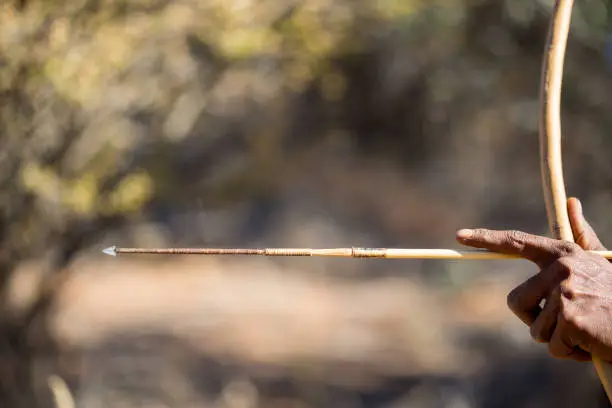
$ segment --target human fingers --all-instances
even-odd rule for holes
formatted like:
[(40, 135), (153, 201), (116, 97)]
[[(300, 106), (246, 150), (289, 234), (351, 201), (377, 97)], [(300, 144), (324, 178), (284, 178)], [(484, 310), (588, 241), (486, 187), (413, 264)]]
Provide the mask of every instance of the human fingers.
[(559, 287), (557, 286), (546, 299), (546, 301), (541, 311), (533, 323), (530, 327), (530, 333), (532, 338), (537, 342), (542, 343), (546, 343), (550, 342), (553, 333), (556, 327), (558, 314), (561, 306), (560, 291)]
[(572, 329), (566, 320), (563, 318), (562, 313), (560, 313), (557, 320), (557, 324), (548, 345), (548, 349), (551, 356), (560, 359), (568, 359), (581, 362), (586, 362), (591, 361), (591, 355), (587, 352), (579, 348), (579, 344), (578, 339), (573, 337)]
[(577, 198), (572, 197), (567, 200), (567, 206), (568, 214), (575, 242), (582, 248), (586, 250), (604, 250), (606, 249), (599, 239), (597, 235), (584, 216), (581, 203)]
[(539, 306), (542, 300), (548, 298), (564, 278), (562, 271), (559, 271), (559, 267), (556, 263), (536, 274), (532, 276), (512, 290), (507, 297), (507, 304), (510, 310), (522, 321), (527, 325), (531, 327), (542, 313), (543, 309)]
[(491, 251), (517, 255), (529, 260), (544, 268), (556, 259), (574, 252), (579, 249), (578, 245), (571, 242), (553, 239), (545, 237), (529, 234), (521, 231), (510, 230), (468, 229), (463, 229), (457, 232), (457, 240), (462, 244), (478, 248), (487, 249)]

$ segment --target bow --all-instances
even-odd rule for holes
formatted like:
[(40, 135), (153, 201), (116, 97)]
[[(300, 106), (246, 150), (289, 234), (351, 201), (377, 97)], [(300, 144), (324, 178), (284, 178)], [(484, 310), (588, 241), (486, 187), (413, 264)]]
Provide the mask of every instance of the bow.
[[(550, 24), (542, 66), (540, 93), (540, 130), (539, 134), (541, 171), (544, 196), (551, 234), (557, 239), (575, 242), (567, 211), (567, 198), (564, 183), (561, 150), (561, 125), (560, 114), (561, 88), (565, 53), (570, 24), (573, 5), (573, 0), (556, 0)], [(612, 365), (604, 362), (595, 355), (592, 355), (592, 361), (610, 402), (612, 402)]]

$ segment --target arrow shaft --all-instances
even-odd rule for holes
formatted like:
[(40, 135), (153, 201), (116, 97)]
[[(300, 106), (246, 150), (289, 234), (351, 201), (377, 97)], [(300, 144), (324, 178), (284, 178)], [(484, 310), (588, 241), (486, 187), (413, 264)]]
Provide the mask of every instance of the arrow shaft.
[[(111, 247), (104, 251), (110, 255), (132, 255), (137, 254), (148, 255), (224, 255), (241, 256), (245, 255), (254, 256), (322, 256), (332, 257), (365, 258), (410, 259), (436, 259), (459, 260), (516, 259), (520, 256), (482, 250), (425, 249), (379, 248), (362, 248), (358, 247), (317, 249), (309, 248), (254, 248), (250, 249), (244, 248), (131, 248)], [(610, 259), (612, 259), (612, 251), (588, 251)]]

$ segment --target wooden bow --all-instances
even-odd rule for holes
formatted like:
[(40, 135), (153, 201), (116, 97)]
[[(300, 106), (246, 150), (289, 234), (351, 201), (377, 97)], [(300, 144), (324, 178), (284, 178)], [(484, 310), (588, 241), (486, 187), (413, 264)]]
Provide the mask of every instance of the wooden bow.
[[(540, 96), (541, 114), (540, 127), (540, 155), (542, 180), (547, 213), (551, 232), (555, 238), (575, 242), (567, 210), (567, 197), (564, 184), (561, 150), (561, 127), (560, 112), (561, 90), (566, 44), (570, 26), (573, 4), (573, 0), (556, 0), (550, 24), (542, 66)], [(612, 365), (604, 362), (595, 355), (592, 355), (592, 361), (610, 402), (612, 402)]]

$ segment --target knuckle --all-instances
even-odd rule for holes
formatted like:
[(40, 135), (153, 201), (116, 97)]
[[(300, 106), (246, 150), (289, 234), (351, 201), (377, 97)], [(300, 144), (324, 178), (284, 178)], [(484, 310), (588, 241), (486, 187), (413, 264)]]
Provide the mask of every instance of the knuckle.
[(511, 311), (515, 311), (519, 310), (520, 306), (520, 297), (519, 292), (515, 289), (510, 292), (509, 292), (507, 296), (506, 301), (508, 307)]
[(563, 241), (559, 243), (558, 248), (562, 255), (570, 255), (574, 254), (580, 250), (581, 248), (579, 245), (573, 242), (565, 241)]
[[(565, 280), (561, 282), (559, 286), (561, 297), (562, 303), (564, 299), (572, 301), (574, 299), (576, 295), (576, 291), (574, 288), (574, 286), (570, 280)], [(565, 306), (562, 311), (564, 313), (568, 313), (567, 309)]]
[(588, 321), (576, 313), (572, 313), (564, 309), (561, 313), (561, 317), (565, 322), (566, 328), (569, 332), (573, 333), (575, 337), (579, 338), (588, 337), (588, 333), (590, 332), (589, 327)]
[(556, 270), (560, 276), (565, 279), (569, 277), (572, 273), (575, 268), (575, 264), (574, 260), (570, 257), (564, 257), (558, 258), (555, 262), (555, 266)]
[(530, 335), (535, 342), (540, 343), (546, 343), (546, 340), (544, 339), (542, 331), (539, 325), (535, 324), (532, 324), (530, 328)]
[(506, 236), (507, 241), (512, 245), (520, 248), (524, 247), (526, 240), (526, 233), (523, 232), (518, 230), (509, 230), (511, 231), (507, 231)]
[(568, 328), (570, 330), (573, 332), (583, 332), (585, 327), (582, 319), (574, 313), (570, 312), (566, 307), (560, 312), (563, 320), (565, 321)]

